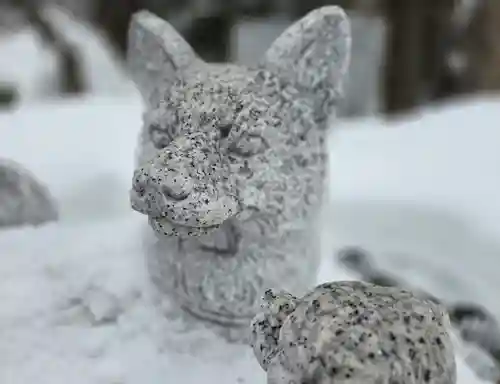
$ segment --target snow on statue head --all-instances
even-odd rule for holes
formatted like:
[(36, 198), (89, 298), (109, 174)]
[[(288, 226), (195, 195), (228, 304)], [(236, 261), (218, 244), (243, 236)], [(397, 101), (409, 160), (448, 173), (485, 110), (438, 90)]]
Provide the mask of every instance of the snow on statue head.
[(312, 222), (320, 207), (327, 164), (326, 147), (327, 121), (342, 93), (342, 80), (347, 70), (350, 54), (350, 32), (347, 17), (339, 7), (329, 6), (315, 10), (291, 26), (273, 43), (259, 63), (253, 67), (206, 63), (199, 58), (185, 40), (165, 21), (146, 11), (135, 14), (130, 27), (128, 61), (136, 83), (144, 99), (145, 110), (130, 198), (133, 209), (148, 216), (154, 234), (148, 242), (147, 257), (152, 278), (162, 291), (175, 299), (188, 314), (226, 329), (245, 329), (259, 307), (259, 292), (268, 287), (281, 286), (294, 292), (304, 291), (314, 283), (319, 257), (317, 234)]

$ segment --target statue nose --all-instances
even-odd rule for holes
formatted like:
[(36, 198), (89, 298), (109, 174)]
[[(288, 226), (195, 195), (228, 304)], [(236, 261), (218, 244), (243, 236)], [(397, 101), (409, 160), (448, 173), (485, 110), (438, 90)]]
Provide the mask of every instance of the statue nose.
[(161, 189), (163, 194), (169, 199), (179, 201), (186, 199), (191, 193), (193, 189), (194, 184), (192, 179), (187, 172), (180, 170), (169, 170), (166, 174), (161, 182)]

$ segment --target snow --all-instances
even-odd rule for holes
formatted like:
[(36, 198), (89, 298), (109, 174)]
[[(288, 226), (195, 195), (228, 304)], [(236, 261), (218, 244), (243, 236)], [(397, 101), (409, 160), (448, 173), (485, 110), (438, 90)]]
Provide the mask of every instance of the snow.
[[(150, 288), (141, 253), (141, 231), (146, 228), (143, 217), (129, 209), (127, 194), (133, 167), (133, 155), (141, 117), (141, 106), (135, 96), (111, 97), (94, 97), (23, 105), (13, 113), (0, 115), (0, 154), (24, 165), (48, 185), (61, 207), (61, 221), (38, 227), (0, 231), (0, 382), (10, 384), (39, 383), (43, 384), (182, 383), (265, 383), (265, 376), (248, 347), (229, 345), (207, 333), (199, 332), (186, 343), (181, 332), (182, 324), (162, 316), (162, 303)], [(500, 137), (494, 121), (500, 118), (498, 99), (459, 105), (443, 110), (426, 110), (416, 119), (388, 124), (376, 119), (337, 124), (331, 138), (331, 198), (325, 224), (324, 263), (318, 281), (354, 278), (333, 262), (332, 251), (346, 245), (362, 245), (374, 254), (381, 266), (395, 272), (412, 283), (450, 300), (469, 298), (486, 305), (495, 314), (500, 314), (500, 305), (494, 296), (500, 286), (495, 276), (498, 243), (496, 236), (500, 207), (496, 202), (500, 186), (494, 168), (500, 157), (494, 146)], [(459, 384), (482, 383), (464, 362), (470, 350), (457, 341)]]
[(132, 95), (119, 98), (97, 97), (70, 100), (62, 102), (56, 100), (42, 104), (37, 104), (17, 110), (11, 114), (0, 114), (0, 151), (3, 157), (10, 158), (19, 162), (48, 184), (53, 195), (59, 201), (63, 220), (82, 221), (90, 217), (128, 214), (129, 209), (127, 192), (132, 174), (134, 149), (141, 121), (142, 106)]
[(352, 241), (378, 251), (383, 259), (400, 273), (405, 273), (413, 280), (413, 274), (424, 280), (422, 284), (433, 282), (435, 293), (451, 300), (472, 300), (483, 304), (500, 318), (500, 306), (496, 297), (486, 293), (498, 291), (498, 268), (494, 267), (499, 253), (500, 207), (497, 200), (500, 195), (500, 178), (496, 167), (500, 158), (496, 143), (499, 137), (496, 127), (499, 119), (498, 100), (482, 100), (467, 104), (463, 103), (444, 110), (429, 110), (423, 115), (408, 121), (385, 125), (373, 120), (357, 123), (347, 124), (332, 137), (332, 165), (334, 180), (334, 208), (337, 219), (332, 230), (345, 241)]
[[(58, 94), (58, 66), (57, 57), (51, 48), (44, 45), (36, 31), (29, 25), (10, 34), (0, 36), (0, 82), (7, 82), (16, 86), (20, 92), (22, 102), (28, 102), (48, 98), (55, 98)], [(44, 9), (44, 14), (54, 27), (65, 39), (76, 47), (80, 56), (84, 75), (89, 92), (100, 95), (118, 95), (134, 92), (132, 84), (126, 73), (123, 65), (107, 41), (94, 29), (82, 21), (77, 20), (57, 7), (51, 6)]]

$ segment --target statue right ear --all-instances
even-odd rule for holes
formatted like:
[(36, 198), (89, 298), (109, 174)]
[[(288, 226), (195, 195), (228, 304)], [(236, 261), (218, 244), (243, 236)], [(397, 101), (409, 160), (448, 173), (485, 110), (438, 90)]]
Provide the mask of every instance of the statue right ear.
[(196, 61), (200, 60), (192, 48), (168, 22), (147, 11), (139, 11), (133, 15), (129, 29), (128, 38), (127, 63), (133, 79), (145, 102), (149, 104), (158, 102), (162, 93), (177, 79), (182, 71)]
[(349, 20), (345, 12), (339, 6), (324, 6), (310, 12), (287, 28), (272, 44), (265, 54), (261, 62), (264, 67), (272, 71), (281, 77), (309, 92), (323, 117), (329, 116), (338, 99), (343, 97), (343, 83), (349, 68), (351, 53), (351, 29)]

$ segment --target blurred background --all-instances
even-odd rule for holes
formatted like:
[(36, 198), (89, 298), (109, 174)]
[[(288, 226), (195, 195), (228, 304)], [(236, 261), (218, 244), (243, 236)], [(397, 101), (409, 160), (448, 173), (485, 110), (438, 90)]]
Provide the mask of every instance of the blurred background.
[[(148, 9), (170, 21), (192, 45), (203, 58), (210, 61), (231, 61), (249, 63), (267, 48), (268, 44), (289, 24), (309, 11), (322, 5), (335, 4), (343, 6), (352, 17), (354, 49), (347, 99), (341, 109), (340, 114), (347, 117), (370, 115), (378, 112), (388, 116), (407, 112), (419, 106), (444, 102), (482, 92), (495, 92), (500, 86), (499, 62), (500, 50), (497, 40), (500, 30), (500, 3), (492, 0), (347, 0), (339, 1), (261, 0), (85, 0), (0, 0), (0, 35), (2, 39), (2, 60), (0, 70), (1, 102), (4, 106), (15, 103), (27, 96), (23, 80), (12, 76), (8, 69), (9, 50), (25, 50), (26, 58), (33, 57), (30, 63), (17, 63), (16, 74), (20, 77), (34, 76), (35, 61), (42, 67), (47, 60), (55, 62), (58, 70), (56, 86), (61, 94), (85, 93), (92, 89), (92, 83), (85, 71), (85, 62), (91, 61), (93, 53), (86, 49), (90, 43), (83, 32), (78, 36), (70, 36), (68, 29), (77, 29), (83, 25), (90, 26), (111, 52), (107, 52), (119, 66), (126, 49), (126, 33), (131, 14), (140, 9)], [(111, 84), (104, 91), (119, 91)], [(60, 6), (56, 12), (52, 6)], [(95, 67), (94, 71), (106, 69)], [(46, 75), (39, 69), (39, 75)], [(95, 87), (105, 88), (102, 84)]]
[[(23, 358), (0, 361), (0, 374), (10, 371), (10, 383), (32, 382), (29, 375), (41, 374), (48, 383), (74, 381), (72, 363), (64, 365), (62, 355), (77, 350), (56, 328), (38, 329), (35, 320), (40, 318), (40, 306), (65, 298), (74, 287), (81, 296), (92, 283), (120, 302), (126, 314), (130, 291), (137, 285), (138, 231), (127, 197), (142, 107), (125, 64), (128, 25), (133, 13), (145, 8), (168, 20), (206, 61), (252, 64), (287, 26), (315, 8), (325, 5), (342, 5), (351, 18), (353, 41), (351, 66), (331, 136), (331, 189), (326, 214), (324, 251), (330, 263), (320, 271), (323, 280), (353, 277), (385, 284), (410, 286), (447, 303), (458, 334), (465, 346), (456, 353), (466, 362), (459, 365), (459, 383), (500, 382), (500, 300), (500, 171), (500, 97), (500, 0), (59, 0), (0, 0), (0, 158), (13, 159), (34, 173), (30, 177), (11, 164), (0, 163), (0, 228), (25, 226), (36, 221), (27, 213), (37, 211), (36, 223), (58, 221), (54, 226), (40, 226), (36, 231), (0, 232), (0, 330), (12, 331), (22, 317), (20, 330), (34, 332), (41, 341), (34, 348), (29, 339), (17, 339), (4, 354)], [(122, 382), (145, 370), (133, 364), (140, 359), (143, 343), (154, 345), (158, 338), (121, 338), (113, 333), (111, 338), (134, 351), (125, 356), (103, 343), (100, 348), (124, 370), (120, 379), (99, 380), (82, 374), (78, 383)], [(25, 177), (49, 190), (36, 195), (25, 187), (17, 189)], [(42, 355), (59, 368), (42, 372), (37, 359)], [(31, 202), (22, 220), (3, 207), (22, 207)], [(156, 374), (139, 382), (160, 383), (166, 371), (157, 370)], [(155, 368), (163, 364), (162, 355), (152, 351), (150, 365)], [(22, 178), (6, 177), (6, 169)], [(112, 280), (125, 269), (131, 272)], [(78, 268), (87, 270), (84, 280)], [(75, 326), (81, 337), (88, 335)], [(59, 316), (58, 308), (50, 316)]]

